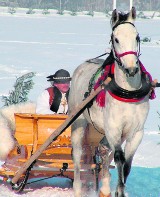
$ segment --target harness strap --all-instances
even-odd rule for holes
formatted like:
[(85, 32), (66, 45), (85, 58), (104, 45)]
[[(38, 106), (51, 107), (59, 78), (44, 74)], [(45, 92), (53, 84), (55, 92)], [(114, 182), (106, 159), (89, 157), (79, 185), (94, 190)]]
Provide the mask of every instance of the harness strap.
[(96, 127), (94, 123), (91, 118), (89, 107), (87, 107), (87, 110), (92, 124), (96, 131), (102, 135), (105, 136), (105, 134), (101, 133)]
[(126, 22), (124, 21), (122, 22), (118, 22), (114, 27), (113, 25), (112, 31), (114, 31), (114, 29), (118, 26), (122, 24), (130, 24), (135, 27), (136, 26), (132, 23), (130, 22)]
[(91, 61), (99, 58), (106, 55), (106, 54), (110, 54), (107, 52), (105, 53), (104, 53), (94, 58), (87, 60), (87, 62), (90, 62)]
[(136, 56), (137, 56), (137, 52), (131, 51), (129, 51), (119, 54), (115, 51), (116, 56), (118, 56), (120, 58), (126, 55), (132, 54)]

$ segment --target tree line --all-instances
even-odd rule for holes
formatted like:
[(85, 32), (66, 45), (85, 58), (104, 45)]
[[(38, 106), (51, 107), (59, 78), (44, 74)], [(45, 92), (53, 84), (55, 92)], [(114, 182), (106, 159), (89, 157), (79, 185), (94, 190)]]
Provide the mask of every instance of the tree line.
[[(112, 0), (0, 0), (0, 6), (15, 7), (25, 8), (40, 9), (50, 9), (65, 10), (76, 11), (74, 12), (83, 11), (98, 11), (100, 12), (111, 11), (113, 2)], [(133, 0), (133, 4), (136, 8), (137, 10), (142, 11), (146, 10), (151, 11), (160, 11), (160, 0)], [(118, 10), (119, 8), (123, 10), (128, 10), (129, 6), (129, 0), (117, 0), (117, 6)]]

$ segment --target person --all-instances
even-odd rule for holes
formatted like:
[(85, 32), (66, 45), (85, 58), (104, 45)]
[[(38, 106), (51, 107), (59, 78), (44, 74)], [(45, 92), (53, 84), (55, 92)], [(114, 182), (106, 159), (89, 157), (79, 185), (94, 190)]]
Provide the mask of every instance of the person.
[(47, 77), (49, 79), (46, 81), (50, 81), (52, 86), (44, 90), (38, 98), (37, 100), (36, 107), (36, 113), (41, 114), (55, 114), (53, 113), (62, 114), (67, 114), (68, 112), (68, 98), (70, 87), (70, 83), (71, 79), (70, 74), (67, 70), (61, 69), (60, 69), (54, 74)]

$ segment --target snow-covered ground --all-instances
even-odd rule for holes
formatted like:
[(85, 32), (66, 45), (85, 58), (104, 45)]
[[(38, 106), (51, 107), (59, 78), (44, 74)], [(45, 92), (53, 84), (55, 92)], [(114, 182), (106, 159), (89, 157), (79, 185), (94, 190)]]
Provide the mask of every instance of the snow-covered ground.
[[(34, 79), (35, 83), (34, 89), (30, 93), (30, 99), (35, 102), (37, 97), (41, 92), (41, 91), (49, 85), (46, 80), (46, 76), (50, 75), (60, 68), (68, 69), (72, 73), (76, 67), (85, 60), (103, 54), (111, 46), (109, 45), (111, 31), (109, 18), (104, 17), (76, 16), (69, 16), (71, 15), (61, 16), (56, 14), (47, 16), (41, 15), (32, 16), (24, 15), (4, 15), (2, 14), (0, 18), (0, 66), (0, 82), (5, 85), (1, 86), (0, 95), (7, 95), (12, 88), (16, 78), (27, 72), (33, 71), (37, 73)], [(153, 78), (159, 78), (160, 74), (159, 65), (160, 36), (160, 27), (159, 29), (160, 20), (155, 19), (155, 20), (140, 19), (135, 22), (142, 40), (145, 37), (151, 38), (151, 42), (141, 44), (141, 60), (149, 72), (152, 74)], [(160, 96), (160, 92), (157, 87), (156, 93), (158, 98), (150, 102), (151, 108), (145, 127), (145, 130), (150, 131), (158, 130), (159, 118), (157, 113), (159, 100)], [(0, 99), (0, 106), (3, 106), (3, 104)]]
[[(40, 14), (35, 16), (31, 15), (16, 14), (12, 16), (8, 14), (1, 14), (0, 19), (0, 80), (1, 86), (0, 91), (0, 95), (7, 95), (12, 88), (16, 78), (23, 74), (31, 71), (36, 72), (36, 76), (34, 79), (35, 85), (29, 96), (30, 100), (35, 101), (40, 92), (49, 85), (46, 80), (46, 76), (50, 75), (60, 68), (64, 68), (68, 70), (72, 73), (77, 66), (85, 60), (99, 55), (105, 52), (111, 46), (109, 45), (111, 31), (109, 19), (103, 16), (92, 17), (88, 16), (78, 16), (74, 17), (69, 15), (63, 16), (57, 15), (57, 14), (46, 16)], [(160, 111), (159, 105), (160, 95), (160, 89), (156, 89), (157, 98), (150, 102), (151, 108), (145, 127), (145, 133), (144, 138), (134, 158), (133, 165), (137, 166), (153, 168), (160, 167), (160, 161), (159, 157), (160, 151), (160, 145), (157, 144), (160, 142), (160, 136), (158, 133), (158, 126), (160, 123), (159, 117), (156, 111)], [(141, 60), (153, 77), (160, 80), (160, 65), (159, 61), (160, 47), (160, 20), (156, 19), (151, 20), (145, 19), (140, 19), (136, 21), (136, 26), (140, 34), (141, 38), (147, 37), (151, 38), (151, 42), (141, 44)], [(73, 193), (72, 189), (67, 189), (53, 188), (47, 185), (37, 185), (35, 190), (21, 195), (26, 197), (31, 196), (57, 197), (61, 196), (72, 197)], [(0, 188), (0, 197), (19, 196), (10, 191), (9, 185), (1, 183)], [(136, 196), (150, 197), (148, 196), (159, 197), (157, 193), (153, 196), (152, 192), (146, 196), (140, 193)], [(153, 176), (152, 172), (146, 176)], [(96, 195), (92, 193), (90, 196), (94, 197)], [(0, 102), (0, 106), (4, 106), (2, 102)], [(139, 178), (135, 177), (134, 181)], [(144, 177), (144, 179), (148, 179), (148, 177)], [(132, 196), (130, 192), (128, 196)], [(137, 189), (133, 188), (134, 192)]]

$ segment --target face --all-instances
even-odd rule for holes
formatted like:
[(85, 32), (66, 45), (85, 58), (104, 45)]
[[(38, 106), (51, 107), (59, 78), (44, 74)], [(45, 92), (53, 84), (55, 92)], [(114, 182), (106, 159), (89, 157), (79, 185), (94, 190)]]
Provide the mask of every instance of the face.
[(127, 75), (128, 76), (134, 77), (134, 76), (138, 71), (139, 69), (137, 64), (138, 60), (138, 43), (139, 45), (138, 37), (139, 37), (138, 33), (133, 25), (125, 23), (116, 27), (116, 28), (113, 33), (113, 44), (115, 55), (119, 60), (121, 63), (123, 68)]
[[(133, 7), (128, 15), (118, 13), (116, 10), (113, 11), (112, 16), (112, 26), (113, 30), (112, 39), (112, 44), (114, 55), (117, 59), (119, 64), (123, 70), (127, 75), (126, 76), (134, 77), (137, 72), (138, 74), (139, 67), (138, 63), (139, 47), (139, 35), (134, 25), (134, 21), (136, 17), (136, 11), (134, 7)], [(124, 18), (124, 20), (121, 19)]]
[(54, 83), (54, 86), (58, 88), (62, 93), (66, 93), (69, 89), (70, 85), (70, 82), (65, 82), (67, 83)]

